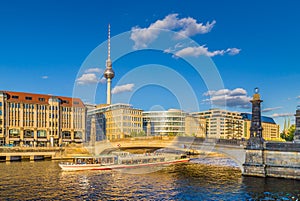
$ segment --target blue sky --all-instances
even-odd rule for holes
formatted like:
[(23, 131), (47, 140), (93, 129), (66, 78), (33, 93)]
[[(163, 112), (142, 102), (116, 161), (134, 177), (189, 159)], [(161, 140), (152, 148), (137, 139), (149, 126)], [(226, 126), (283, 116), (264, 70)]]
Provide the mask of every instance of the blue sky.
[[(105, 67), (107, 31), (107, 24), (111, 25), (112, 47), (113, 66), (116, 75), (113, 81), (113, 102), (127, 101), (134, 106), (145, 110), (156, 109), (182, 108), (188, 111), (204, 110), (213, 107), (226, 107), (230, 110), (250, 112), (248, 101), (255, 87), (259, 87), (263, 101), (264, 115), (275, 117), (275, 121), (281, 124), (286, 116), (291, 116), (299, 103), (300, 88), (297, 83), (300, 78), (300, 65), (298, 59), (300, 42), (299, 13), (300, 2), (290, 0), (286, 1), (208, 1), (194, 0), (182, 1), (178, 0), (168, 1), (155, 0), (151, 1), (46, 1), (10, 1), (0, 1), (0, 66), (1, 70), (0, 81), (0, 90), (8, 90), (71, 96), (75, 94), (87, 102), (105, 103), (105, 82), (102, 78), (102, 72)], [(208, 74), (199, 74), (190, 61), (204, 67), (209, 66)], [(177, 32), (171, 37), (163, 36), (164, 33), (150, 28), (161, 28)], [(178, 32), (189, 39), (175, 38)], [(223, 88), (216, 84), (221, 80), (223, 84)], [(118, 51), (127, 53), (120, 57)], [(219, 78), (214, 70), (219, 71)], [(86, 91), (91, 91), (87, 96)], [(208, 87), (207, 82), (212, 83)]]

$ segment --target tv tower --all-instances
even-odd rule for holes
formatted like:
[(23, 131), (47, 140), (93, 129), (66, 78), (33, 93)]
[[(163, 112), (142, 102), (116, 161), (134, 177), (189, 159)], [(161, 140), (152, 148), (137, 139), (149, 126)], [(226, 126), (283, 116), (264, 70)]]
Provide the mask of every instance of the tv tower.
[(112, 68), (112, 64), (110, 56), (110, 23), (108, 26), (108, 57), (106, 61), (106, 68), (104, 72), (104, 76), (107, 80), (107, 104), (111, 104), (111, 84), (113, 77), (114, 79), (115, 74)]

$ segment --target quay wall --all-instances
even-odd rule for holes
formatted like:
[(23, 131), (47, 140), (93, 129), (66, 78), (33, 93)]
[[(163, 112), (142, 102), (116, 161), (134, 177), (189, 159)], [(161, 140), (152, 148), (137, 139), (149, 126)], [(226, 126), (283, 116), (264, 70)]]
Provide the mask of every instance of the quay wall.
[(264, 144), (263, 149), (250, 149), (246, 150), (246, 155), (245, 162), (243, 165), (244, 168), (243, 175), (249, 176), (268, 177), (274, 177), (296, 179), (300, 179), (300, 144), (296, 143), (280, 143), (268, 142)]
[(1, 147), (0, 150), (0, 162), (21, 161), (26, 161), (47, 160), (63, 160), (72, 158), (74, 156), (80, 156), (78, 155), (84, 156), (89, 154), (87, 150), (85, 148), (81, 147), (61, 147), (63, 148), (55, 147), (51, 148), (47, 147), (26, 148), (22, 147)]

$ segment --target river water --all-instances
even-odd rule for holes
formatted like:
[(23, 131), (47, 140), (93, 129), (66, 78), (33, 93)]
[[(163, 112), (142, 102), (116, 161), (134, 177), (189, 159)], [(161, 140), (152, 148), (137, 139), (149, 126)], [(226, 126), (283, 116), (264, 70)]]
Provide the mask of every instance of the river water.
[[(26, 162), (0, 163), (0, 200), (297, 200), (300, 196), (300, 181), (284, 179), (243, 177), (239, 169), (231, 162), (224, 159), (217, 159), (195, 159), (188, 163), (184, 164), (171, 165), (161, 170), (155, 172), (142, 174), (128, 174), (115, 171), (95, 171), (63, 172), (59, 169), (57, 161)], [(214, 164), (214, 160), (221, 161), (221, 166)]]

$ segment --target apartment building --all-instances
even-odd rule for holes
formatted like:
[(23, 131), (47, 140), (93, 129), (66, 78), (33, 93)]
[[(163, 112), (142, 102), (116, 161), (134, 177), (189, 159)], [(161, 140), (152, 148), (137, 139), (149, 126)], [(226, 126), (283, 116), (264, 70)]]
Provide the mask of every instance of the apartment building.
[(207, 138), (228, 139), (240, 139), (243, 137), (244, 127), (244, 122), (241, 115), (237, 112), (233, 112), (219, 109), (211, 109), (206, 111), (198, 112), (192, 114), (193, 116), (202, 118), (206, 119), (206, 136)]

